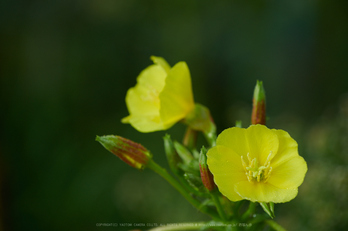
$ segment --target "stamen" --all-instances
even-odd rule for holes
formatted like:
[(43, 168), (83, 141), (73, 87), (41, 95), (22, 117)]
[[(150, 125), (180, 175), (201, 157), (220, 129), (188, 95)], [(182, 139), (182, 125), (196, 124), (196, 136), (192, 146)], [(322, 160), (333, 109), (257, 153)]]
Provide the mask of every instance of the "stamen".
[(272, 167), (270, 167), (270, 161), (272, 154), (272, 152), (270, 152), (263, 166), (259, 166), (258, 161), (258, 159), (256, 158), (251, 159), (250, 155), (251, 154), (247, 153), (248, 163), (248, 165), (244, 159), (244, 156), (241, 156), (242, 165), (245, 171), (245, 173), (249, 182), (262, 182), (266, 183), (268, 180), (270, 176), (272, 169)]
[(264, 165), (267, 165), (265, 164), (269, 163), (272, 153), (272, 152), (271, 150), (266, 160)]
[(262, 170), (259, 170), (257, 176), (257, 182), (260, 182), (261, 174)]
[(250, 166), (251, 164), (251, 168), (254, 168), (255, 166), (255, 159), (256, 161), (255, 157), (251, 162)]
[(245, 162), (243, 156), (241, 156), (242, 164), (244, 169), (246, 170), (247, 167)]
[(248, 174), (246, 172), (246, 175), (248, 179), (249, 182), (253, 181), (252, 180)]
[(272, 169), (272, 167), (270, 167), (265, 178), (265, 182), (264, 180), (265, 184), (268, 180), (270, 176)]
[(251, 162), (251, 159), (249, 153), (247, 153), (247, 157), (250, 165)]

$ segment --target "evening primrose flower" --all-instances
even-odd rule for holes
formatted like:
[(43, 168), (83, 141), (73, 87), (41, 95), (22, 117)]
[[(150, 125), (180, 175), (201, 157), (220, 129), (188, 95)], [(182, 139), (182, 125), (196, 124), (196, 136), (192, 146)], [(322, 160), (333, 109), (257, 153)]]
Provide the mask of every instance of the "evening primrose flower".
[(307, 169), (307, 165), (304, 159), (298, 153), (298, 146), (295, 140), (291, 138), (289, 134), (282, 130), (269, 129), (263, 125), (252, 125), (246, 129), (235, 127), (224, 130), (217, 138), (216, 145), (208, 151), (207, 155), (208, 159), (207, 162), (210, 170), (214, 176), (214, 180), (220, 191), (224, 195), (232, 201), (237, 201), (245, 199), (254, 202), (267, 202), (280, 203), (287, 202), (295, 198), (298, 192), (298, 188), (303, 182)]
[(135, 87), (129, 89), (126, 96), (126, 103), (130, 115), (122, 119), (122, 123), (129, 123), (136, 129), (141, 132), (150, 132), (169, 129), (172, 126), (177, 122), (185, 118), (194, 108), (194, 103), (192, 91), (190, 73), (187, 64), (184, 62), (178, 62), (172, 69), (167, 62), (161, 57), (150, 56), (154, 63), (142, 71), (137, 78), (137, 83)]

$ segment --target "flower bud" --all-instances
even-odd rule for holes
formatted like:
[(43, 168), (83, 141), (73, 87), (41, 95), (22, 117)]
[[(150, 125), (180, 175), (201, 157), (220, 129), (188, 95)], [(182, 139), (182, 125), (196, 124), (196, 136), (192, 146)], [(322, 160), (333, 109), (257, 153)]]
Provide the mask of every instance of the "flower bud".
[(212, 191), (215, 187), (215, 182), (214, 184), (213, 176), (208, 167), (207, 162), (206, 149), (203, 147), (202, 147), (199, 160), (199, 164), (201, 177), (203, 184), (208, 191)]
[(254, 92), (253, 101), (253, 105), (251, 123), (254, 124), (260, 124), (265, 125), (266, 123), (266, 103), (265, 90), (264, 90), (262, 81), (257, 81)]
[(170, 169), (176, 174), (182, 174), (182, 170), (178, 167), (178, 165), (181, 161), (179, 156), (174, 147), (174, 145), (170, 137), (171, 136), (167, 134), (163, 137), (164, 143), (164, 147), (168, 162)]
[(104, 147), (112, 153), (117, 156), (123, 161), (133, 167), (139, 169), (143, 169), (147, 165), (148, 161), (152, 158), (152, 154), (145, 148), (140, 144), (134, 142), (125, 138), (118, 136), (110, 135), (105, 136), (97, 136), (96, 141), (100, 142)]
[(177, 153), (180, 157), (185, 165), (190, 165), (194, 159), (194, 158), (189, 150), (183, 145), (178, 142), (174, 141), (174, 143), (173, 141), (174, 147)]

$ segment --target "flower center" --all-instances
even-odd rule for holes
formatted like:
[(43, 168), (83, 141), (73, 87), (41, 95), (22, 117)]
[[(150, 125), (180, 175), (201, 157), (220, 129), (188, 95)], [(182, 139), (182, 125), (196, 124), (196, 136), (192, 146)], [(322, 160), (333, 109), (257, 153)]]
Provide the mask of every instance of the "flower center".
[(270, 160), (272, 152), (270, 152), (264, 164), (265, 165), (259, 166), (258, 160), (256, 158), (252, 159), (250, 157), (248, 152), (247, 156), (248, 160), (248, 166), (244, 160), (243, 156), (241, 156), (242, 164), (244, 169), (246, 173), (247, 178), (249, 182), (262, 182), (266, 183), (270, 176), (272, 169), (272, 167), (270, 167)]

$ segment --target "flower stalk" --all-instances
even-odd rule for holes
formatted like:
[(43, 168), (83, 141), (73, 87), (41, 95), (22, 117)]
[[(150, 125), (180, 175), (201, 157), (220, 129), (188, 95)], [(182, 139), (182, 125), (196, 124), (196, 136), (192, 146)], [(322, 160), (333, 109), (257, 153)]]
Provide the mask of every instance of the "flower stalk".
[(183, 140), (183, 145), (190, 149), (194, 149), (196, 145), (197, 139), (197, 134), (198, 136), (197, 130), (195, 130), (188, 126), (185, 133)]
[(242, 219), (243, 221), (248, 219), (255, 211), (256, 205), (256, 203), (252, 202), (251, 201), (248, 208), (242, 216)]
[(220, 196), (217, 190), (215, 188), (211, 193), (211, 197), (214, 202), (215, 205), (217, 209), (218, 213), (222, 220), (222, 221), (226, 221), (228, 220), (224, 210), (221, 204), (220, 200)]
[(216, 126), (214, 122), (210, 112), (208, 108), (200, 104), (196, 103), (194, 108), (185, 118), (183, 122), (189, 126), (187, 127), (189, 127), (194, 130), (201, 131), (204, 135), (207, 141), (211, 147), (215, 145), (216, 137)]
[(168, 164), (173, 174), (177, 177), (184, 188), (191, 193), (193, 193), (197, 195), (201, 195), (203, 194), (191, 186), (187, 180), (185, 179), (185, 175), (184, 171), (180, 168), (179, 167), (180, 164), (182, 164), (182, 160), (175, 149), (174, 144), (171, 139), (170, 135), (166, 134), (163, 138), (164, 142), (165, 153), (166, 153)]

